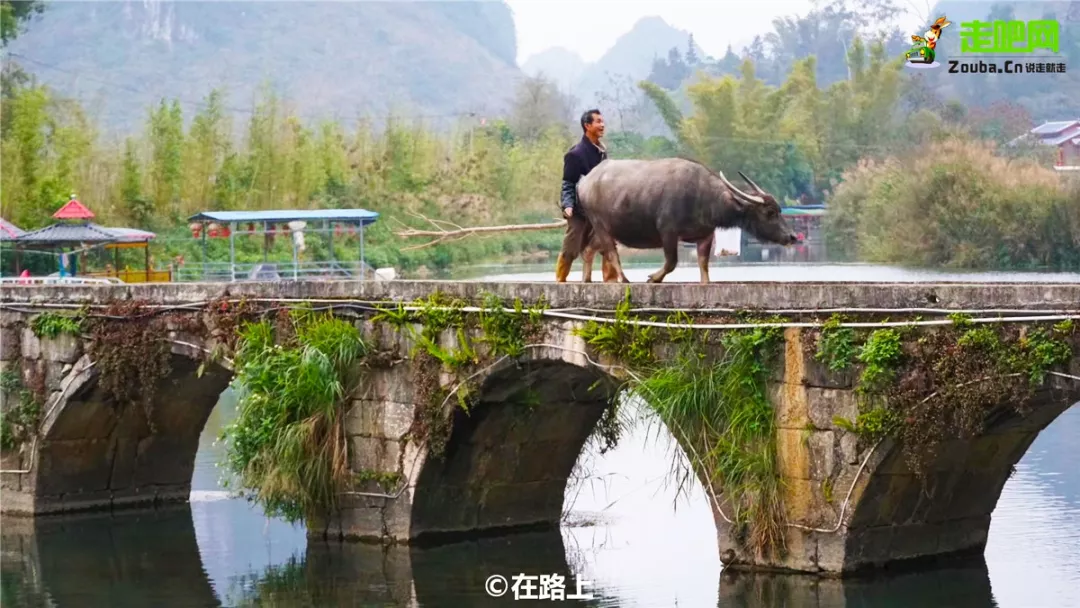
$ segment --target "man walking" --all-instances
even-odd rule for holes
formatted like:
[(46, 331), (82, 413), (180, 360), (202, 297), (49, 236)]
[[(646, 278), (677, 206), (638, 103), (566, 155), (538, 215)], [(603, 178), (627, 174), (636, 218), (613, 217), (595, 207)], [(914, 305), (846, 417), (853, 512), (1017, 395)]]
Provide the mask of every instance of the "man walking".
[[(564, 216), (567, 220), (567, 227), (561, 251), (558, 258), (556, 268), (556, 282), (565, 282), (574, 259), (580, 255), (591, 240), (592, 226), (579, 207), (576, 188), (580, 179), (608, 157), (606, 149), (600, 140), (604, 133), (604, 120), (598, 109), (589, 109), (582, 115), (580, 121), (583, 131), (583, 137), (564, 156), (564, 163), (560, 204)], [(605, 259), (603, 271), (607, 271)]]

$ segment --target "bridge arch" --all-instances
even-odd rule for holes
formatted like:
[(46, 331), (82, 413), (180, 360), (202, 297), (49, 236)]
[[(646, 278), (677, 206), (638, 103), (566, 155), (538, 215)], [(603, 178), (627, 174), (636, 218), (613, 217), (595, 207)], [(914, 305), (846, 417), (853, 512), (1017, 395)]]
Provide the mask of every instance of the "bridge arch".
[(171, 341), (168, 374), (157, 381), (149, 407), (119, 402), (99, 383), (101, 374), (88, 354), (81, 356), (44, 407), (35, 458), (26, 489), (33, 493), (34, 512), (45, 513), (188, 500), (199, 437), (222, 392), (227, 388), (233, 376), (228, 361), (203, 363), (200, 345)]
[(559, 527), (568, 479), (585, 445), (614, 399), (619, 396), (619, 382), (605, 371), (554, 349), (549, 350), (516, 363), (507, 360), (487, 373), (478, 381), (479, 396), (467, 412), (456, 406), (450, 414), (450, 432), (443, 451), (426, 455), (415, 481), (410, 516), (410, 535), (420, 544), (483, 530), (488, 533), (514, 529)]
[[(1023, 416), (1009, 404), (1002, 404), (989, 413), (984, 431), (975, 437), (949, 440), (941, 444), (920, 468), (921, 477), (911, 469), (901, 446), (891, 438), (882, 441), (873, 452), (868, 452), (864, 477), (855, 487), (843, 545), (844, 571), (855, 571), (885, 567), (896, 562), (912, 562), (968, 555), (981, 555), (987, 542), (992, 515), (1007, 481), (1041, 431), (1072, 406), (1080, 403), (1080, 381), (1052, 378), (1033, 397)], [(1080, 368), (1080, 357), (1071, 367)]]

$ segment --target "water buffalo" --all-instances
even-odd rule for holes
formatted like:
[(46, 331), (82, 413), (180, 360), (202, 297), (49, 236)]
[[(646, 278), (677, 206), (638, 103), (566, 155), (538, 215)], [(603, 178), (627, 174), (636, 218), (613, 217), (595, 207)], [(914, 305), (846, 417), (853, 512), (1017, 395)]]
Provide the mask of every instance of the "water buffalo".
[(697, 162), (679, 157), (654, 160), (604, 160), (578, 183), (578, 198), (582, 209), (591, 222), (594, 233), (590, 246), (599, 252), (614, 271), (606, 274), (605, 281), (613, 281), (616, 272), (621, 282), (626, 282), (616, 250), (616, 242), (637, 249), (663, 249), (665, 256), (664, 268), (649, 276), (649, 282), (660, 282), (676, 267), (679, 241), (696, 244), (702, 283), (709, 283), (708, 262), (717, 228), (740, 227), (762, 241), (788, 245), (798, 242), (798, 238), (782, 217), (780, 207), (774, 198), (743, 174), (739, 173), (751, 188), (751, 193), (740, 190), (722, 175)]

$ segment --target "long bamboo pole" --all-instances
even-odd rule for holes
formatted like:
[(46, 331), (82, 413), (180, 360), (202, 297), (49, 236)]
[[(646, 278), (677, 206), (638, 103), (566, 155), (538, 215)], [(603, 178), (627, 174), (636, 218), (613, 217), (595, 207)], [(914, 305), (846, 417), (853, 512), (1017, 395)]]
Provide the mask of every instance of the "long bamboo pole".
[(397, 231), (396, 235), (402, 238), (425, 237), (436, 237), (432, 241), (422, 244), (402, 249), (402, 251), (413, 250), (429, 247), (448, 240), (457, 240), (472, 235), (486, 233), (549, 230), (564, 228), (567, 223), (565, 219), (557, 222), (549, 223), (522, 224), (460, 228), (452, 230), (428, 230), (408, 229)]

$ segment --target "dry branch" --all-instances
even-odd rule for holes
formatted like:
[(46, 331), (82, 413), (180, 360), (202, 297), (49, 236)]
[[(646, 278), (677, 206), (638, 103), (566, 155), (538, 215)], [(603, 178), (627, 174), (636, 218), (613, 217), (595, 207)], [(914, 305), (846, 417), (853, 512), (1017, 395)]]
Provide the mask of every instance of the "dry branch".
[[(431, 230), (423, 230), (406, 227), (395, 234), (401, 238), (426, 237), (435, 237), (434, 239), (425, 243), (405, 248), (401, 251), (415, 250), (432, 246), (442, 242), (454, 241), (476, 234), (558, 229), (566, 227), (566, 219), (552, 223), (522, 224), (495, 226), (485, 226), (464, 228), (451, 223), (440, 220), (434, 220), (418, 214), (412, 213), (416, 217), (426, 221), (437, 229)], [(453, 229), (444, 228), (439, 224), (448, 224), (456, 227)]]

